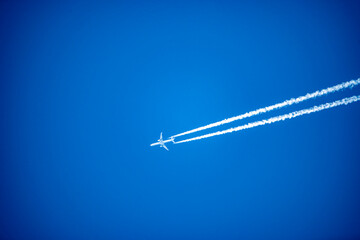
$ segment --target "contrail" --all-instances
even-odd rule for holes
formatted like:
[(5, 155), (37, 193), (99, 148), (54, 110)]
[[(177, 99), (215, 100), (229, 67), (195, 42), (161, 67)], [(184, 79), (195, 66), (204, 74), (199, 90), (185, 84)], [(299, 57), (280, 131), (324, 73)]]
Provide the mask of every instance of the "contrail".
[(264, 120), (258, 121), (233, 128), (208, 134), (176, 142), (175, 141), (176, 144), (188, 142), (198, 140), (215, 136), (243, 130), (263, 125), (270, 124), (280, 121), (284, 121), (285, 120), (290, 119), (307, 114), (313, 113), (339, 106), (348, 104), (359, 101), (360, 99), (360, 95), (356, 96), (352, 97), (346, 98), (329, 103), (321, 104), (323, 105), (315, 106), (310, 108), (292, 112), (290, 113), (274, 117)]
[(321, 90), (316, 91), (296, 98), (292, 98), (283, 102), (279, 103), (267, 107), (256, 109), (258, 110), (251, 111), (244, 114), (226, 119), (200, 127), (176, 135), (170, 136), (173, 138), (181, 136), (200, 131), (214, 127), (220, 126), (221, 125), (253, 116), (264, 113), (287, 106), (288, 106), (302, 102), (311, 99), (339, 91), (347, 88), (351, 88), (355, 86), (360, 84), (360, 78), (356, 79), (358, 80), (353, 80), (346, 82)]

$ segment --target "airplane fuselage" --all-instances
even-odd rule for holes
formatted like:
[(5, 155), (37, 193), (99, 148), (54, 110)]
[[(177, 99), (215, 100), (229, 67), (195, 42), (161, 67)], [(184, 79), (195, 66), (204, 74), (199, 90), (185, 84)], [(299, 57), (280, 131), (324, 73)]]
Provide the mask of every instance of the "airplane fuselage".
[(157, 142), (150, 145), (150, 146), (163, 145), (163, 144), (168, 142), (172, 142), (174, 141), (170, 139), (168, 140), (161, 140)]

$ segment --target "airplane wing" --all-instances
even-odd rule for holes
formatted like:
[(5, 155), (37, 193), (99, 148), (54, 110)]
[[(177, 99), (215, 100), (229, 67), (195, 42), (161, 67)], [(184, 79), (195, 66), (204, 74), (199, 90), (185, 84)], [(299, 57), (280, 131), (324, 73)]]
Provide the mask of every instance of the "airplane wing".
[(163, 146), (168, 152), (169, 150), (165, 145), (164, 143)]

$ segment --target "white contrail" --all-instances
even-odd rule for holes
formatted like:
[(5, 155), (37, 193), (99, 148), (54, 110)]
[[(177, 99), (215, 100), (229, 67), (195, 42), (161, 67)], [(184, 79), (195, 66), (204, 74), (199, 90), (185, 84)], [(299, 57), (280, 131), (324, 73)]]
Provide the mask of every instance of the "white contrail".
[(311, 99), (342, 90), (347, 88), (351, 88), (355, 86), (360, 84), (360, 78), (356, 79), (358, 80), (353, 80), (346, 82), (321, 90), (316, 91), (296, 98), (292, 98), (283, 102), (266, 107), (257, 109), (258, 110), (251, 111), (244, 114), (226, 119), (200, 127), (172, 136), (173, 138), (185, 135), (196, 132), (215, 127), (228, 123), (246, 118), (263, 113), (269, 112), (270, 111), (302, 102)]
[(346, 98), (329, 103), (321, 104), (323, 105), (315, 106), (310, 108), (292, 112), (290, 113), (274, 117), (264, 120), (258, 121), (233, 128), (208, 134), (176, 142), (175, 141), (176, 144), (188, 142), (198, 140), (215, 136), (229, 133), (243, 130), (263, 125), (270, 124), (280, 121), (282, 121), (304, 115), (316, 112), (335, 107), (342, 105), (346, 105), (360, 100), (360, 95), (356, 96), (352, 97)]

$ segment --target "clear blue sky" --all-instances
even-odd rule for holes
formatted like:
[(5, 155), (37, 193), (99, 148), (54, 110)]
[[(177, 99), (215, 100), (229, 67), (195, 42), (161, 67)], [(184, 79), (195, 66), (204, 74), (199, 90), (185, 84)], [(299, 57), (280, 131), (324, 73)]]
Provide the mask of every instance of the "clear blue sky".
[[(176, 145), (168, 144), (169, 152), (148, 145), (158, 139), (161, 131), (167, 137), (190, 129), (360, 77), (360, 4), (356, 1), (177, 1), (62, 1), (55, 3), (48, 1), (0, 1), (0, 141), (0, 239), (356, 239), (360, 238), (360, 147), (360, 102), (283, 122), (189, 143)], [(252, 119), (259, 119), (360, 93), (359, 87)], [(229, 126), (238, 126), (246, 121), (240, 121)]]

